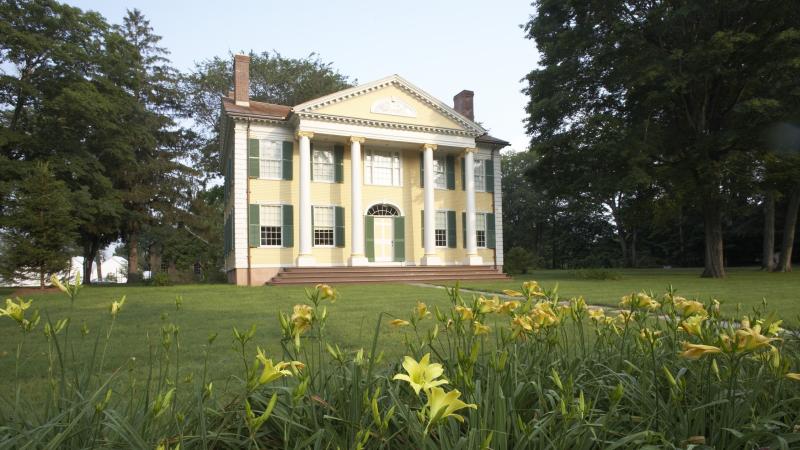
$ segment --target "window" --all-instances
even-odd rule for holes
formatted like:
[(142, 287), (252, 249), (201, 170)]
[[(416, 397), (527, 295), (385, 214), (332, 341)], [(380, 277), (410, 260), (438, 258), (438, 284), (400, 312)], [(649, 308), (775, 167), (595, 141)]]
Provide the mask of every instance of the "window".
[(313, 218), (314, 228), (313, 233), (315, 246), (334, 246), (334, 208), (329, 206), (321, 207), (316, 205), (313, 209)]
[(433, 162), (434, 168), (434, 187), (437, 189), (447, 189), (446, 162), (445, 158), (435, 158)]
[(400, 159), (398, 152), (389, 152), (367, 151), (365, 156), (364, 171), (365, 184), (396, 186), (401, 186)]
[(282, 209), (280, 205), (262, 205), (260, 208), (260, 246), (278, 247), (282, 245)]
[(259, 169), (260, 178), (278, 179), (282, 179), (282, 143), (277, 141), (267, 140), (261, 140), (259, 144)]
[(476, 238), (476, 243), (477, 247), (485, 248), (487, 243), (486, 238), (486, 225), (487, 215), (484, 213), (477, 213), (475, 218)]
[(162, 260), (162, 261), (160, 264), (160, 271), (164, 272), (168, 271), (169, 267), (169, 265), (168, 261), (164, 260)]
[(437, 211), (435, 215), (435, 243), (436, 247), (447, 247), (447, 211)]
[(476, 191), (485, 192), (486, 190), (486, 160), (476, 159), (474, 162), (474, 183)]
[(314, 181), (335, 182), (334, 154), (333, 150), (327, 149), (323, 149), (319, 150), (315, 149), (312, 156), (312, 177)]
[(394, 206), (386, 204), (376, 204), (369, 208), (366, 215), (375, 216), (400, 216), (399, 212)]

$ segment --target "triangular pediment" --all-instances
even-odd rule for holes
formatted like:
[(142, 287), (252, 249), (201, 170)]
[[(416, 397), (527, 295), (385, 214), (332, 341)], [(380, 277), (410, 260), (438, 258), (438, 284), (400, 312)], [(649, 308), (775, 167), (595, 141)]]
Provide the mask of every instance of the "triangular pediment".
[(483, 135), (486, 131), (477, 124), (397, 75), (386, 78), (318, 98), (294, 107), (293, 112), (301, 116), (312, 115), (318, 118), (362, 120), (378, 126), (383, 125), (401, 124), (412, 127), (443, 130), (460, 134), (475, 136)]

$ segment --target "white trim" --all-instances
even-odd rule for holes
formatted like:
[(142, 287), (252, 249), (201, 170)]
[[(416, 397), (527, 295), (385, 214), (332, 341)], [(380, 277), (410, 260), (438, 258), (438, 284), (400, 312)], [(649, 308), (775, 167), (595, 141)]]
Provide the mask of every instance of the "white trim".
[(295, 114), (309, 113), (322, 107), (382, 89), (387, 86), (394, 85), (417, 99), (429, 105), (442, 114), (463, 126), (466, 132), (476, 137), (485, 134), (486, 130), (478, 124), (462, 115), (452, 108), (396, 74), (387, 77), (327, 95), (295, 106), (292, 110)]
[[(343, 206), (334, 204), (319, 204), (311, 203), (311, 223), (312, 225), (311, 230), (312, 234), (311, 239), (311, 244), (312, 248), (344, 248), (344, 246), (340, 247), (336, 246), (336, 230), (337, 226), (336, 217), (336, 213), (335, 209), (338, 207), (344, 208)], [(316, 226), (316, 222), (314, 219), (314, 207), (327, 208), (332, 208), (332, 218), (333, 224), (332, 228), (333, 234), (333, 240), (334, 244), (330, 245), (319, 245), (315, 244), (314, 239), (314, 229)]]
[(246, 269), (248, 265), (249, 244), (248, 239), (248, 187), (250, 180), (248, 173), (248, 160), (247, 141), (250, 132), (247, 122), (236, 122), (233, 127), (232, 152), (233, 163), (231, 191), (230, 192), (233, 211), (232, 235), (233, 264), (227, 269)]
[(466, 148), (475, 148), (475, 137), (449, 135), (433, 132), (398, 129), (385, 129), (356, 124), (345, 124), (329, 122), (302, 117), (298, 120), (298, 128), (320, 134), (345, 137), (360, 136), (370, 140), (402, 142), (422, 145), (428, 143), (445, 147)]
[[(405, 217), (405, 215), (402, 209), (402, 208), (392, 201), (388, 200), (379, 200), (381, 201), (376, 201), (372, 203), (364, 209), (363, 217), (369, 215), (367, 214), (370, 208), (376, 205), (383, 204), (387, 204), (392, 206), (396, 209), (397, 209), (400, 214), (399, 218), (400, 217)], [(376, 216), (379, 217), (381, 216)]]

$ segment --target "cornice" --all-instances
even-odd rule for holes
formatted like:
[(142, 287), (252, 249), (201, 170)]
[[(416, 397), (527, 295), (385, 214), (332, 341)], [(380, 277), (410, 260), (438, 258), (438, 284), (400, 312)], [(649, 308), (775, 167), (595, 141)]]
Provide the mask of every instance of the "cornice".
[(359, 125), (383, 128), (416, 131), (449, 135), (472, 137), (477, 137), (479, 134), (473, 131), (449, 128), (436, 127), (421, 125), (383, 121), (353, 117), (332, 115), (309, 112), (298, 112), (294, 114), (300, 118), (310, 119), (331, 122)]

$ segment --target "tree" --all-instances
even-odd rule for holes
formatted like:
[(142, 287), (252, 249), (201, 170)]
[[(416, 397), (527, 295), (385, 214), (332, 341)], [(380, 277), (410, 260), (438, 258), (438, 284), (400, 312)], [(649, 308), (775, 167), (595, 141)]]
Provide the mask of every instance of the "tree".
[(2, 257), (0, 269), (4, 278), (11, 280), (24, 278), (31, 273), (36, 273), (39, 277), (40, 288), (44, 289), (46, 280), (49, 275), (62, 271), (69, 266), (70, 254), (75, 236), (73, 231), (75, 227), (66, 186), (63, 182), (56, 179), (46, 163), (35, 163), (13, 192), (8, 207), (8, 212), (2, 222), (4, 233), (2, 241)]
[(554, 145), (576, 134), (591, 136), (584, 144), (597, 151), (606, 133), (593, 137), (598, 117), (612, 117), (619, 122), (626, 147), (644, 155), (647, 166), (653, 168), (658, 182), (680, 179), (678, 197), (697, 199), (704, 220), (704, 276), (724, 277), (723, 221), (730, 199), (766, 147), (765, 132), (770, 125), (788, 116), (797, 103), (798, 90), (785, 90), (779, 95), (774, 85), (784, 85), (799, 52), (797, 28), (800, 22), (795, 2), (787, 0), (774, 1), (766, 8), (757, 3), (722, 0), (706, 2), (660, 2), (619, 0), (602, 2), (543, 0), (537, 2), (537, 14), (527, 25), (528, 37), (535, 40), (541, 55), (541, 68), (528, 74), (529, 116), (527, 124), (534, 145), (540, 148)]

